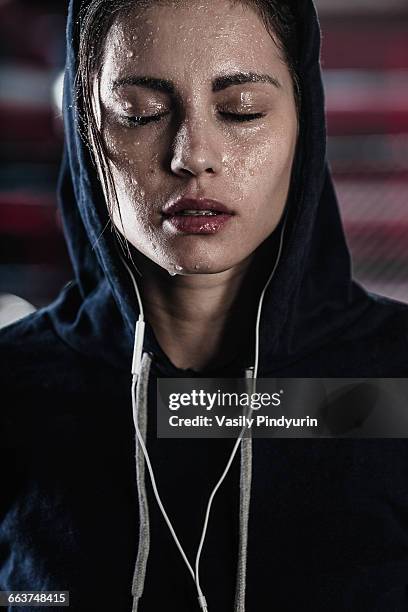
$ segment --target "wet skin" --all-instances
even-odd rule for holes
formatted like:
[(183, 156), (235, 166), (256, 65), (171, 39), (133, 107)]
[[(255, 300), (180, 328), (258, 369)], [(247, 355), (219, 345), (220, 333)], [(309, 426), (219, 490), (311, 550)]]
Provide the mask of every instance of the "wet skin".
[[(114, 221), (117, 228), (142, 255), (139, 264), (147, 273), (142, 281), (143, 296), (157, 335), (163, 347), (178, 365), (202, 365), (219, 349), (226, 322), (255, 253), (280, 222), (287, 198), (298, 130), (295, 99), (291, 75), (279, 49), (253, 9), (223, 0), (162, 3), (120, 15), (110, 28), (104, 44), (99, 78), (94, 78), (94, 106), (116, 187), (120, 209), (114, 208)], [(193, 234), (177, 231), (163, 213), (163, 209), (183, 196), (215, 199), (228, 207), (232, 215), (219, 231), (206, 234)], [(175, 318), (178, 324), (177, 342), (169, 330)], [(208, 342), (209, 320), (215, 340)], [(207, 328), (206, 347), (201, 346)], [(167, 272), (179, 274), (173, 279)]]

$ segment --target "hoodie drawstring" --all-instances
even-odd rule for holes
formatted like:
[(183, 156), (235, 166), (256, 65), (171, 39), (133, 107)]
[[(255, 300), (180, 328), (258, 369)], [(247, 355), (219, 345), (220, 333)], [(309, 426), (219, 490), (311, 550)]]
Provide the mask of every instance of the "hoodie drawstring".
[(247, 563), (248, 529), (251, 490), (252, 470), (252, 437), (242, 439), (241, 446), (240, 475), (239, 539), (239, 543), (237, 575), (234, 612), (245, 612), (246, 577)]
[[(236, 590), (235, 597), (235, 612), (245, 612), (246, 571), (247, 559), (248, 526), (252, 467), (252, 438), (242, 438), (241, 443), (239, 521), (239, 543)], [(132, 584), (132, 593), (133, 599), (132, 612), (138, 612), (139, 602), (143, 594), (150, 543), (150, 530), (149, 513), (145, 477), (145, 458), (140, 441), (136, 434), (136, 473), (139, 507), (139, 539)], [(132, 392), (133, 417), (144, 443), (146, 443), (147, 430), (148, 396), (148, 386), (150, 370), (152, 360), (148, 354), (144, 353), (141, 361), (139, 377), (133, 379)], [(206, 610), (205, 597), (203, 606)]]
[[(143, 451), (136, 435), (136, 475), (139, 509), (139, 537), (137, 555), (134, 570), (132, 585), (132, 593), (133, 599), (132, 612), (137, 612), (139, 601), (143, 593), (145, 580), (147, 563), (150, 546), (150, 530), (149, 513), (145, 480), (145, 463)], [(146, 440), (147, 430), (147, 420), (148, 412), (147, 408), (148, 392), (148, 386), (151, 363), (151, 357), (144, 352), (141, 364), (140, 375), (140, 379), (135, 390), (133, 388), (133, 397), (136, 392), (136, 405), (137, 409), (133, 416), (137, 421), (140, 432), (144, 440)]]

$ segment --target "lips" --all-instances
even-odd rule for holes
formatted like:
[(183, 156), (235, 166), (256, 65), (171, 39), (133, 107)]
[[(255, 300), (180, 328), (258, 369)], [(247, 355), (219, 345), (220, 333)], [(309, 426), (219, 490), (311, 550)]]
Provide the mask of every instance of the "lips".
[(169, 223), (178, 233), (191, 234), (214, 234), (220, 231), (234, 215), (233, 211), (223, 204), (215, 200), (209, 199), (182, 198), (169, 206), (164, 208), (162, 212), (165, 223)]
[(211, 200), (204, 198), (183, 198), (163, 209), (163, 215), (166, 217), (170, 217), (174, 215), (194, 215), (213, 216), (219, 214), (224, 214), (231, 215), (235, 213), (226, 206), (216, 200)]

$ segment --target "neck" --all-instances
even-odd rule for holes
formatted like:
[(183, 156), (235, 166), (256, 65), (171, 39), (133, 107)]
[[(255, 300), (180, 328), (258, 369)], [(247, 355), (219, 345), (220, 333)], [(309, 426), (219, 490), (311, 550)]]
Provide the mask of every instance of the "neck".
[(143, 256), (137, 254), (137, 265), (142, 275), (138, 282), (140, 286), (146, 319), (152, 326), (159, 344), (170, 360), (176, 367), (184, 369), (190, 368), (199, 371), (209, 365), (214, 367), (247, 347), (253, 336), (258, 298), (261, 289), (260, 282), (263, 278), (258, 266), (257, 273), (253, 274), (255, 255), (229, 270), (214, 274), (181, 275), (171, 276), (164, 270)]

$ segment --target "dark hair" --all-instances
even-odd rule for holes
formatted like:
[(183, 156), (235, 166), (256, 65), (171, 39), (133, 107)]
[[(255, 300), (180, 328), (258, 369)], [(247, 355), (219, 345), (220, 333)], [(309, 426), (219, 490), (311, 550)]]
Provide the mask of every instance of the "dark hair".
[[(118, 202), (114, 181), (105, 157), (103, 144), (93, 111), (92, 100), (92, 79), (100, 68), (103, 43), (109, 29), (118, 15), (130, 10), (136, 6), (141, 8), (148, 7), (156, 3), (166, 4), (169, 0), (91, 0), (81, 11), (79, 22), (79, 57), (76, 84), (76, 93), (81, 132), (91, 151), (93, 157), (99, 165), (101, 180), (107, 202), (109, 214), (112, 219), (112, 202)], [(242, 4), (255, 10), (263, 22), (267, 30), (281, 51), (283, 58), (289, 69), (292, 77), (298, 114), (300, 110), (300, 89), (298, 75), (298, 47), (297, 22), (293, 6), (295, 0), (231, 0), (232, 5)]]

